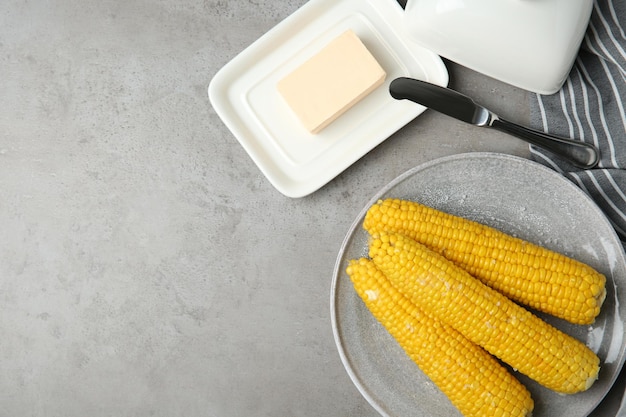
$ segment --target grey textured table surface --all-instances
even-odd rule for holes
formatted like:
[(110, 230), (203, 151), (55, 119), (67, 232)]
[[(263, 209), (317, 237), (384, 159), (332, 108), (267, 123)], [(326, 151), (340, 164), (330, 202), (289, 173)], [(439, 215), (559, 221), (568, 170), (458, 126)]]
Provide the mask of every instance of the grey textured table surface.
[[(351, 222), (373, 193), (408, 168), (441, 156), (472, 151), (493, 151), (528, 156), (527, 145), (513, 138), (463, 124), (427, 111), (313, 195), (300, 199), (285, 198), (269, 184), (213, 110), (206, 94), (209, 81), (224, 64), (305, 2), (301, 0), (216, 1), (62, 0), (4, 0), (0, 6), (0, 357), (0, 417), (45, 416), (376, 416), (375, 412), (359, 394), (341, 365), (332, 337), (329, 308), (331, 275), (339, 246)], [(451, 85), (517, 122), (528, 124), (527, 93), (449, 63)]]

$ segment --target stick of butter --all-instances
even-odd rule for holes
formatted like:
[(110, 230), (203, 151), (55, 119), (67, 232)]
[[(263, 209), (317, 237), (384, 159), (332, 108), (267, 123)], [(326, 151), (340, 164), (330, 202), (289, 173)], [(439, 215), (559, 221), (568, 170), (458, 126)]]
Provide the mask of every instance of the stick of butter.
[(277, 88), (280, 93), (306, 129), (315, 135), (363, 98), (383, 83), (386, 75), (383, 69), (352, 30), (348, 30), (336, 38), (315, 55), (278, 82)]

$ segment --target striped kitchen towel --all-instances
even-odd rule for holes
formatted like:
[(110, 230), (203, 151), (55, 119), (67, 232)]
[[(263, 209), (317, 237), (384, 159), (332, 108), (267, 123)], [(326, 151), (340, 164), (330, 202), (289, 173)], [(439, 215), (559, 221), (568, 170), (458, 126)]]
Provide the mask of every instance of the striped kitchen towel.
[(604, 211), (623, 241), (626, 241), (626, 26), (626, 0), (596, 0), (589, 25), (574, 66), (565, 84), (558, 93), (551, 95), (532, 95), (531, 100), (531, 125), (540, 130), (567, 137), (579, 139), (597, 145), (601, 152), (601, 159), (597, 167), (591, 170), (581, 170), (553, 157), (547, 152), (531, 145), (532, 158), (563, 174), (593, 198)]

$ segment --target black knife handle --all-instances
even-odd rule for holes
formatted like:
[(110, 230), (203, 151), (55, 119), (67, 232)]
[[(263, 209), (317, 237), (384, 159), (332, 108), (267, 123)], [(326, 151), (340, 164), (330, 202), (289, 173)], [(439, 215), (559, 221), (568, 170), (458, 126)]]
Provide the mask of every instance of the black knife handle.
[(595, 146), (581, 141), (567, 139), (552, 135), (524, 127), (497, 117), (495, 117), (491, 122), (490, 126), (499, 130), (516, 136), (523, 139), (532, 144), (549, 151), (565, 159), (575, 166), (585, 169), (589, 169), (595, 167), (599, 160), (599, 151)]

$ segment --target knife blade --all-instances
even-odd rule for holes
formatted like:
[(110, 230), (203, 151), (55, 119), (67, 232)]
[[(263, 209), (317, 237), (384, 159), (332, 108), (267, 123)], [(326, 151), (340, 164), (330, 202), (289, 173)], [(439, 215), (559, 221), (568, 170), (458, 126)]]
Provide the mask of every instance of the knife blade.
[(422, 105), (467, 123), (482, 127), (490, 127), (517, 137), (548, 151), (566, 160), (576, 167), (587, 169), (595, 167), (599, 160), (599, 151), (594, 145), (577, 140), (567, 139), (535, 130), (513, 123), (501, 118), (491, 111), (477, 103), (471, 98), (454, 90), (416, 79), (404, 77), (394, 79), (390, 84), (389, 91), (392, 97), (399, 100), (406, 99)]

